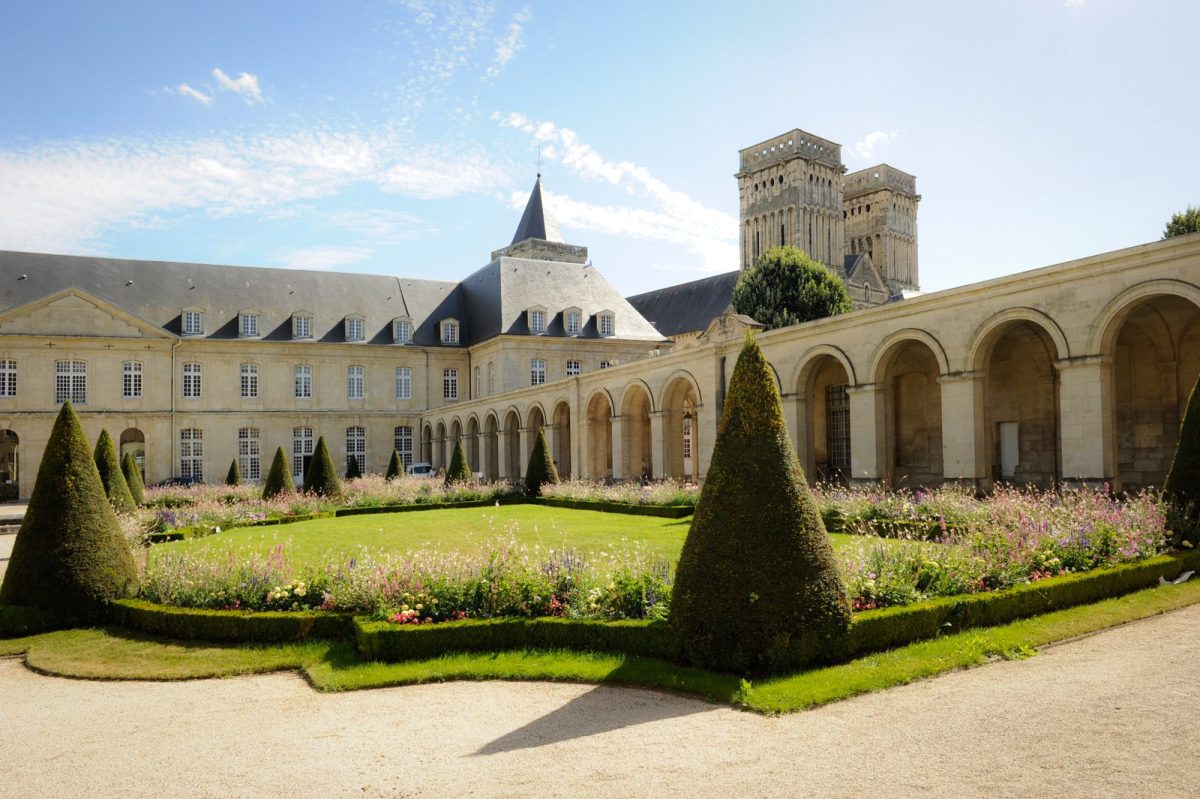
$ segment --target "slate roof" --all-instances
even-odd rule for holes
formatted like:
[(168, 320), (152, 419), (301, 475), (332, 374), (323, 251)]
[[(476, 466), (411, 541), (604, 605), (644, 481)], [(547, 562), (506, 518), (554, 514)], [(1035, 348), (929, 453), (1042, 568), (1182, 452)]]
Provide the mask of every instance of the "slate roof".
[(734, 271), (629, 297), (628, 302), (665, 337), (704, 330), (714, 318), (718, 317), (729, 307), (733, 290), (741, 271)]
[(563, 241), (560, 231), (553, 217), (545, 210), (542, 194), (541, 177), (539, 173), (529, 199), (511, 244), (516, 244), (527, 239), (533, 238), (557, 242)]

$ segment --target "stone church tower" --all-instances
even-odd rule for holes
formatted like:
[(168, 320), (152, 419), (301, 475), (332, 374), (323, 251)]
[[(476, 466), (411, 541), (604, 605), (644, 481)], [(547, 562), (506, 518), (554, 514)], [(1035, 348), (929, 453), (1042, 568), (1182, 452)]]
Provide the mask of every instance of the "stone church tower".
[(804, 251), (845, 279), (856, 308), (879, 304), (901, 291), (918, 289), (916, 210), (920, 197), (915, 190), (915, 177), (884, 164), (847, 175), (839, 144), (796, 129), (740, 151), (740, 168), (736, 175), (739, 187), (740, 227), (740, 268), (750, 268), (765, 249), (788, 244)]

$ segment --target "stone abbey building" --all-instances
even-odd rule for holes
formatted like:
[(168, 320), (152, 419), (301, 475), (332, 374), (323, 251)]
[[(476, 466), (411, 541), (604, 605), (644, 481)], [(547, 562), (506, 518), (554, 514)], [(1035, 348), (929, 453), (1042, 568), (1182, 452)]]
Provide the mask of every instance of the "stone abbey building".
[[(661, 477), (701, 480), (707, 468), (728, 381), (746, 329), (758, 324), (727, 308), (737, 271), (625, 299), (588, 261), (586, 247), (564, 243), (543, 204), (539, 177), (511, 245), (494, 251), (487, 264), (457, 283), (382, 276), (0, 252), (0, 484), (10, 497), (29, 495), (58, 406), (69, 398), (93, 442), (103, 427), (140, 460), (149, 483), (177, 475), (219, 481), (235, 457), (247, 479), (260, 479), (278, 446), (291, 456), (294, 475), (302, 474), (317, 436), (324, 435), (336, 460), (356, 459), (366, 472), (383, 472), (394, 448), (409, 462), (446, 463), (456, 440), (463, 440), (472, 468), (490, 478), (519, 478), (538, 430), (545, 429), (561, 472), (594, 479)], [(796, 130), (740, 152), (741, 261), (746, 268), (762, 250), (782, 242), (799, 246), (847, 278), (857, 309), (848, 314), (757, 335), (777, 378), (794, 444), (808, 474), (910, 487), (958, 480), (984, 489), (998, 481), (1051, 485), (1061, 481), (1108, 482), (1120, 490), (1161, 483), (1173, 453), (1185, 398), (1200, 372), (1200, 234), (1156, 242), (937, 293), (918, 295), (915, 178), (886, 165), (844, 175), (839, 145)]]

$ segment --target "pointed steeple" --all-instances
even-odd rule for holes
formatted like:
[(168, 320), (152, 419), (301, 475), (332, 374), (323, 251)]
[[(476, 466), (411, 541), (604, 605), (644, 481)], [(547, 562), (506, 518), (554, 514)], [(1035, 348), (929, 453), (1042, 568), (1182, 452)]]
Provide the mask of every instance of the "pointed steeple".
[(561, 234), (556, 223), (551, 215), (546, 212), (542, 194), (541, 175), (539, 173), (527, 204), (511, 244), (515, 244), (530, 239), (536, 239), (555, 242), (562, 242)]

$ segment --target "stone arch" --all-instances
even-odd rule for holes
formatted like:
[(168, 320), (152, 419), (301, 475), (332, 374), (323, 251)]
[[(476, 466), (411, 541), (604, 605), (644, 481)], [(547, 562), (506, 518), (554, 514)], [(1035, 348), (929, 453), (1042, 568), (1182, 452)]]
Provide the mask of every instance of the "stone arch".
[(587, 444), (587, 461), (584, 466), (586, 475), (593, 480), (604, 480), (613, 478), (613, 432), (612, 428), (613, 406), (612, 398), (606, 390), (600, 390), (592, 394), (588, 400), (585, 411)]
[[(462, 424), (456, 416), (451, 422), (448, 431), (448, 436), (445, 447), (446, 457), (446, 466), (448, 467), (457, 443), (462, 440), (463, 434)], [(464, 444), (464, 454), (465, 452), (465, 442)]]
[(146, 482), (146, 469), (145, 465), (146, 449), (146, 442), (144, 432), (135, 427), (128, 427), (120, 433), (118, 444), (118, 458), (123, 460), (126, 454), (132, 454), (138, 466), (144, 485)]
[(620, 419), (621, 423), (622, 476), (628, 479), (637, 479), (654, 476), (654, 459), (652, 449), (651, 415), (653, 411), (653, 400), (648, 386), (642, 380), (634, 380), (627, 386), (622, 398)]
[(554, 406), (550, 427), (551, 433), (551, 454), (560, 477), (566, 480), (572, 476), (572, 444), (571, 411), (569, 402), (565, 399), (560, 399)]
[(1101, 311), (1091, 325), (1089, 339), (1089, 353), (1105, 353), (1111, 351), (1112, 338), (1117, 334), (1120, 321), (1143, 300), (1160, 295), (1176, 296), (1190, 301), (1194, 305), (1200, 306), (1200, 287), (1185, 281), (1170, 279), (1156, 279), (1139, 283), (1124, 290), (1111, 300)]
[(975, 370), (984, 370), (986, 361), (992, 356), (990, 350), (1001, 337), (1005, 330), (1015, 323), (1024, 322), (1041, 329), (1045, 336), (1053, 345), (1055, 360), (1070, 358), (1070, 351), (1066, 337), (1058, 323), (1042, 311), (1027, 307), (1009, 308), (986, 319), (977, 329), (968, 352), (967, 368)]
[(620, 404), (621, 409), (625, 408), (631, 397), (637, 391), (641, 391), (649, 402), (650, 406), (649, 411), (654, 412), (653, 400), (654, 395), (648, 383), (640, 378), (632, 378), (624, 388), (621, 395)]
[(441, 468), (447, 465), (447, 454), (446, 450), (447, 442), (447, 430), (444, 420), (439, 420), (436, 425), (434, 439), (434, 459), (432, 463), (435, 468)]
[(6, 428), (0, 430), (0, 501), (15, 501), (21, 497), (20, 482), (19, 436), (15, 431)]
[(420, 461), (432, 464), (433, 458), (433, 429), (430, 423), (426, 422), (422, 427), (421, 432), (421, 443), (420, 441), (421, 450)]
[(807, 352), (793, 383), (797, 397), (797, 424), (800, 462), (811, 479), (841, 481), (850, 477), (850, 458), (851, 436), (849, 404), (849, 388), (855, 384), (853, 369), (849, 360), (839, 348), (823, 345)]
[(939, 379), (945, 364), (945, 357), (935, 339), (921, 331), (901, 331), (909, 334), (902, 337), (895, 333), (883, 342), (872, 372), (876, 380), (876, 418), (883, 417), (883, 430), (877, 455), (883, 467), (882, 476), (889, 485), (912, 488), (940, 484), (943, 477), (941, 398)]
[(521, 463), (520, 440), (521, 418), (519, 413), (515, 407), (510, 407), (505, 414), (504, 418), (502, 439), (503, 443), (501, 456), (504, 460), (505, 468), (505, 476), (509, 479), (515, 481), (522, 477), (524, 464)]
[(914, 328), (907, 328), (895, 332), (885, 337), (877, 347), (871, 361), (871, 365), (867, 373), (870, 379), (876, 383), (880, 383), (883, 377), (882, 370), (895, 355), (893, 351), (905, 346), (909, 342), (918, 342), (925, 345), (936, 361), (939, 375), (949, 373), (949, 362), (941, 343), (932, 335), (926, 331)]
[(525, 415), (525, 428), (529, 430), (532, 437), (536, 437), (537, 430), (543, 428), (546, 424), (546, 414), (544, 409), (540, 402), (534, 401), (527, 407)]
[(697, 405), (704, 404), (699, 382), (691, 371), (681, 368), (675, 370), (665, 379), (661, 383), (660, 388), (656, 396), (658, 397), (658, 407), (665, 408), (665, 397), (669, 388), (679, 380), (687, 381), (692, 386), (695, 396)]
[(819, 367), (823, 355), (831, 357), (841, 364), (848, 377), (849, 385), (857, 385), (858, 379), (852, 361), (843, 349), (829, 344), (821, 344), (809, 348), (797, 362), (788, 385), (792, 386), (798, 394), (802, 394), (805, 386), (811, 378), (813, 369)]
[(483, 471), (486, 479), (493, 480), (499, 478), (499, 423), (497, 415), (493, 412), (489, 412), (485, 416), (483, 424), (483, 447), (485, 455), (479, 468)]
[(479, 457), (479, 445), (480, 427), (478, 418), (475, 413), (471, 413), (467, 418), (465, 429), (465, 437), (464, 448), (471, 470), (477, 473), (481, 473), (485, 471)]
[(693, 375), (680, 369), (665, 385), (660, 399), (664, 462), (661, 466), (661, 473), (666, 476), (689, 482), (698, 482), (701, 476), (700, 467), (700, 430), (704, 428), (700, 421), (701, 406), (699, 389)]

